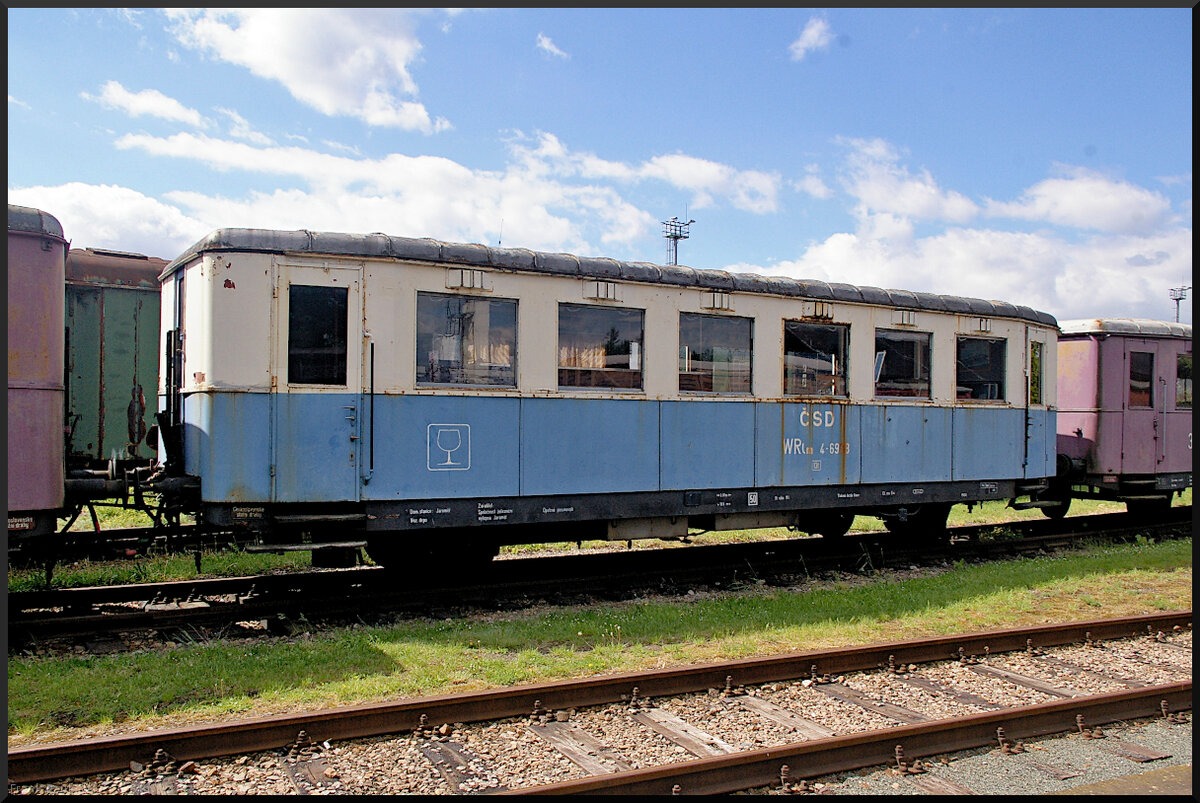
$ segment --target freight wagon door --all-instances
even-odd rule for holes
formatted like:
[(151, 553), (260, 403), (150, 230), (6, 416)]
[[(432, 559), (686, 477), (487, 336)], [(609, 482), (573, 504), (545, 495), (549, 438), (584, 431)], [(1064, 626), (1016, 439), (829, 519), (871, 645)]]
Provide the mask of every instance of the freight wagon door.
[(275, 314), (272, 376), (276, 391), (272, 394), (273, 448), (272, 452), (273, 498), (275, 502), (322, 502), (357, 501), (359, 492), (358, 467), (360, 456), (362, 321), (360, 266), (303, 265), (280, 261), (275, 264), (274, 305)]
[(1163, 401), (1164, 389), (1158, 378), (1162, 370), (1159, 360), (1157, 341), (1130, 338), (1125, 340), (1124, 365), (1125, 369), (1124, 410), (1122, 429), (1122, 474), (1155, 474), (1162, 453)]

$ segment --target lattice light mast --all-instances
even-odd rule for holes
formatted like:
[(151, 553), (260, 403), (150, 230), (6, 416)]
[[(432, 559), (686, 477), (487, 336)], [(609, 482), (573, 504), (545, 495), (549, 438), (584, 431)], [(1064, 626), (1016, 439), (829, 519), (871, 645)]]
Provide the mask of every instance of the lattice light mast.
[(668, 221), (663, 221), (663, 235), (667, 240), (667, 257), (666, 264), (673, 265), (678, 265), (678, 242), (689, 237), (689, 226), (696, 221), (680, 222), (676, 216), (672, 216)]
[(1169, 291), (1170, 298), (1174, 301), (1176, 310), (1175, 321), (1179, 323), (1180, 317), (1180, 302), (1187, 297), (1187, 293), (1191, 288), (1191, 286), (1181, 286), (1183, 287), (1171, 288)]

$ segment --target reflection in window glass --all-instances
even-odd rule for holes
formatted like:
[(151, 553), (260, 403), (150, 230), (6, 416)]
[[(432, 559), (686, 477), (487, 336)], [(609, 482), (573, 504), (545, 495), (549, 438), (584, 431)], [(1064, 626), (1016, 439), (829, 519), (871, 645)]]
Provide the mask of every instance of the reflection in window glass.
[(292, 384), (312, 384), (345, 385), (347, 381), (347, 327), (348, 289), (344, 287), (329, 287), (289, 285), (288, 357), (287, 381)]
[(1192, 405), (1192, 353), (1181, 353), (1177, 357), (1176, 396), (1176, 409), (1190, 409)]
[(1153, 378), (1154, 374), (1153, 353), (1130, 351), (1130, 385), (1128, 407), (1153, 407)]
[(961, 399), (1000, 401), (1005, 399), (1006, 340), (959, 337), (957, 344), (956, 367), (956, 398)]
[(418, 293), (417, 306), (416, 379), (418, 383), (498, 386), (515, 386), (516, 334), (517, 303), (513, 301), (434, 293)]
[(931, 333), (884, 330), (876, 330), (874, 375), (875, 375), (875, 396), (931, 398), (930, 371)]
[(827, 325), (807, 323), (798, 321), (784, 321), (784, 394), (789, 395), (820, 396), (846, 396), (847, 359), (849, 327), (845, 325)]
[(679, 391), (685, 392), (751, 393), (752, 320), (746, 318), (680, 313)]
[(1043, 343), (1031, 340), (1030, 345), (1029, 403), (1029, 404), (1038, 405), (1044, 404), (1043, 395)]
[(559, 304), (558, 383), (560, 387), (638, 389), (643, 387), (644, 310), (568, 304)]

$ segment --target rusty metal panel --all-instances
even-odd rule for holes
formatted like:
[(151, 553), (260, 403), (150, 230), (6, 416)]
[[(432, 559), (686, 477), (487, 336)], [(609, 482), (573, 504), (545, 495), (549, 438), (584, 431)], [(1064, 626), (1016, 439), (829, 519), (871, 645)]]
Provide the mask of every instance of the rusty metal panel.
[(137, 287), (157, 292), (159, 287), (158, 276), (167, 264), (166, 260), (133, 253), (88, 248), (84, 249), (72, 249), (68, 254), (66, 268), (66, 282), (73, 284)]
[(832, 402), (818, 403), (800, 402), (760, 403), (757, 421), (757, 485), (762, 488), (777, 485), (836, 485), (857, 484), (861, 478), (864, 442), (861, 433), (862, 406)]
[(71, 455), (78, 460), (106, 460), (115, 454), (119, 459), (152, 457), (143, 440), (154, 411), (154, 397), (158, 384), (158, 334), (160, 297), (157, 284), (145, 283), (157, 270), (139, 264), (136, 269), (139, 280), (124, 284), (122, 272), (131, 272), (127, 265), (113, 265), (121, 261), (108, 259), (106, 272), (82, 273), (76, 260), (74, 281), (67, 283), (66, 312), (68, 331), (68, 423)]
[(102, 403), (103, 374), (102, 369), (102, 293), (99, 287), (72, 286), (66, 296), (67, 348), (66, 352), (67, 396), (67, 453), (78, 459), (93, 458), (103, 455), (100, 438), (104, 413)]

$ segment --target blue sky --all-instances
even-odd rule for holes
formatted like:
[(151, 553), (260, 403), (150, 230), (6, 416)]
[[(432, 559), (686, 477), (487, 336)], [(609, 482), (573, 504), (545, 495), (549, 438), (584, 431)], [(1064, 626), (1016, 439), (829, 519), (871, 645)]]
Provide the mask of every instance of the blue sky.
[[(667, 259), (661, 220), (695, 219), (678, 255), (683, 265), (1007, 300), (1069, 318), (1108, 316), (1174, 319), (1169, 290), (1192, 282), (1192, 9), (694, 9), (230, 10), (8, 9), (8, 200), (55, 214), (75, 247), (104, 247), (172, 258), (213, 228), (242, 227), (374, 232), (661, 263)], [(1191, 323), (1191, 291), (1179, 317)]]

